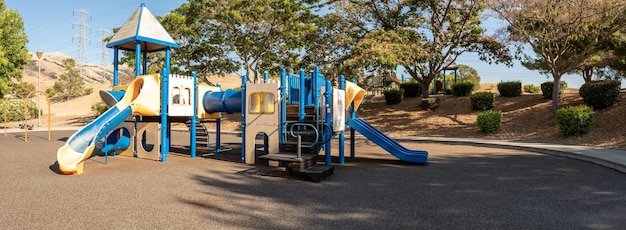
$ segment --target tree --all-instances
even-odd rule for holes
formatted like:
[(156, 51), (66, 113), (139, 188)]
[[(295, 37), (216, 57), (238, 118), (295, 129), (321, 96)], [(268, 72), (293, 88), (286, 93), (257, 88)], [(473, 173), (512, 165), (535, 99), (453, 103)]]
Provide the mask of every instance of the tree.
[[(59, 76), (59, 81), (55, 82), (53, 88), (45, 90), (49, 94), (56, 95), (62, 98), (62, 100), (67, 100), (74, 97), (81, 96), (91, 93), (94, 90), (91, 88), (85, 88), (85, 85), (83, 79), (80, 75), (79, 69), (77, 68), (77, 64), (75, 60), (71, 58), (67, 58), (62, 61), (62, 67), (67, 71)], [(55, 91), (53, 93), (49, 91)]]
[[(610, 39), (614, 33), (624, 28), (626, 7), (624, 0), (495, 0), (491, 0), (491, 7), (500, 18), (508, 23), (507, 29), (510, 40), (518, 44), (518, 52), (522, 51), (525, 45), (530, 46), (534, 52), (536, 56), (544, 60), (554, 81), (554, 85), (558, 86), (562, 75), (571, 71), (594, 55), (598, 54), (598, 45), (603, 43)], [(554, 86), (552, 101), (552, 113), (556, 112), (558, 105), (559, 88)], [(530, 60), (529, 56), (525, 56), (525, 60)]]
[(462, 64), (458, 64), (458, 75), (459, 75), (458, 79), (462, 81), (469, 81), (473, 83), (474, 83), (474, 88), (475, 90), (480, 88), (480, 84), (481, 78), (476, 70), (470, 66)]
[(11, 91), (12, 81), (14, 79), (18, 81), (21, 80), (22, 74), (22, 66), (27, 64), (30, 56), (26, 47), (26, 44), (28, 40), (25, 32), (23, 19), (19, 13), (6, 7), (3, 0), (0, 0), (0, 97), (4, 95), (4, 93)]
[(480, 13), (486, 8), (484, 2), (480, 0), (448, 0), (444, 1), (432, 0), (398, 1), (396, 5), (401, 6), (398, 11), (400, 21), (393, 20), (381, 25), (397, 25), (395, 29), (389, 30), (384, 28), (368, 33), (356, 48), (356, 60), (363, 63), (372, 62), (387, 66), (403, 65), (409, 74), (422, 85), (423, 98), (429, 96), (428, 87), (436, 76), (457, 59), (458, 56), (465, 52), (477, 52), (481, 60), (491, 63), (502, 63), (510, 64), (512, 59), (506, 46), (493, 37), (485, 36), (481, 23)]
[(14, 85), (13, 94), (19, 98), (23, 98), (27, 97), (30, 93), (36, 90), (36, 88), (34, 85), (27, 82), (24, 82), (20, 81), (20, 82)]
[[(168, 23), (175, 25), (185, 25), (176, 27), (180, 30), (183, 50), (179, 51), (184, 55), (184, 65), (202, 69), (213, 69), (217, 66), (226, 67), (233, 67), (244, 66), (245, 74), (256, 80), (262, 69), (269, 69), (275, 66), (278, 61), (293, 57), (304, 44), (304, 36), (316, 28), (312, 22), (314, 16), (311, 12), (308, 4), (315, 1), (302, 1), (294, 0), (276, 1), (256, 0), (250, 1), (202, 0), (192, 0), (175, 10), (174, 14), (166, 18)], [(198, 63), (211, 63), (216, 65), (196, 65)]]
[(234, 72), (238, 69), (236, 63), (232, 62), (227, 54), (228, 50), (221, 40), (224, 36), (219, 36), (220, 31), (206, 25), (203, 22), (202, 16), (204, 12), (198, 7), (196, 7), (198, 3), (187, 3), (182, 5), (169, 14), (162, 18), (160, 20), (164, 27), (177, 42), (180, 47), (172, 51), (172, 68), (184, 73), (196, 72), (199, 79), (207, 83), (212, 84), (207, 78), (212, 75), (223, 75)]

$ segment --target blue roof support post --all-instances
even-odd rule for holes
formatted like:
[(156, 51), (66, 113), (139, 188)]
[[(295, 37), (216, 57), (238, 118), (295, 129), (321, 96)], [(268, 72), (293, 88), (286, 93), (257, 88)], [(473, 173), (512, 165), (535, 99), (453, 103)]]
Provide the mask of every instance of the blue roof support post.
[[(220, 111), (220, 115), (216, 120), (216, 148), (215, 152), (216, 154), (220, 154), (221, 152), (221, 113)], [(222, 92), (222, 87), (221, 83), (217, 83), (216, 87), (217, 86)], [(210, 142), (208, 142), (208, 146), (206, 147), (210, 147)]]
[(330, 129), (332, 126), (331, 122), (332, 118), (331, 112), (332, 108), (332, 83), (328, 80), (326, 80), (325, 93), (325, 122), (326, 124), (324, 132), (324, 139), (322, 140), (328, 140), (325, 144), (325, 165), (327, 166), (331, 166), (331, 143), (332, 133)]
[[(165, 82), (165, 89), (164, 94), (168, 100), (164, 101), (166, 116), (165, 114), (167, 134), (166, 143), (167, 152), (169, 155), (169, 151), (171, 144), (171, 125), (169, 122), (169, 105), (168, 107), (169, 102), (169, 77), (171, 73), (171, 69), (170, 65), (171, 59), (171, 48), (169, 47), (165, 49), (165, 66), (167, 70), (167, 72), (165, 76), (166, 81)], [(163, 112), (163, 107), (162, 110)]]
[[(345, 162), (344, 156), (345, 152), (345, 130), (346, 129), (342, 130), (339, 136), (339, 152), (340, 164), (342, 164), (342, 166)], [(345, 90), (345, 79), (344, 75), (340, 75), (339, 80), (339, 89), (344, 90)], [(342, 108), (345, 109), (345, 108), (346, 107)]]
[(113, 85), (114, 87), (118, 85), (119, 83), (119, 71), (118, 67), (119, 63), (119, 49), (116, 45), (116, 47), (114, 47), (114, 53), (113, 74)]
[(247, 151), (245, 147), (246, 145), (246, 112), (247, 114), (246, 107), (246, 84), (248, 80), (248, 79), (247, 75), (243, 75), (245, 76), (242, 76), (242, 83), (241, 87), (242, 95), (242, 106), (241, 110), (242, 122), (241, 126), (242, 138), (242, 148), (241, 157), (242, 163), (246, 163), (245, 155), (246, 151)]
[(193, 85), (194, 87), (193, 92), (194, 92), (192, 96), (193, 98), (193, 116), (191, 117), (190, 124), (191, 129), (190, 136), (190, 146), (191, 158), (195, 158), (196, 156), (197, 151), (196, 140), (197, 130), (196, 123), (198, 122), (197, 117), (197, 89), (198, 91), (197, 84), (197, 76), (195, 70), (193, 73), (192, 71)]
[(141, 63), (141, 43), (139, 40), (135, 42), (136, 49), (135, 50), (135, 56), (136, 62), (135, 67), (136, 65), (135, 72), (136, 76), (142, 75), (141, 74), (141, 65), (137, 63)]
[(302, 122), (304, 121), (305, 117), (305, 74), (304, 69), (301, 69), (300, 72), (300, 80), (299, 99), (299, 121)]
[(168, 84), (169, 70), (169, 66), (167, 63), (169, 63), (170, 55), (169, 48), (165, 50), (166, 54), (166, 66), (163, 68), (161, 76), (161, 157), (161, 161), (166, 163), (167, 159), (167, 155), (169, 154), (169, 138), (170, 136), (168, 120), (168, 106), (169, 94), (168, 90), (169, 90)]
[(285, 142), (286, 124), (286, 77), (287, 79), (286, 73), (286, 69), (283, 68), (281, 71), (280, 80), (281, 80), (280, 85), (280, 122), (279, 120), (280, 127), (279, 132), (280, 138), (280, 142)]
[(267, 82), (269, 77), (269, 73), (266, 71), (265, 70), (263, 77), (264, 82)]
[[(350, 150), (350, 158), (355, 158), (355, 131), (352, 127), (351, 129), (350, 136), (350, 143), (351, 141)], [(354, 101), (352, 101), (350, 107), (350, 119), (355, 119), (356, 117), (356, 112), (354, 109)], [(356, 83), (356, 79), (352, 79), (352, 83)]]

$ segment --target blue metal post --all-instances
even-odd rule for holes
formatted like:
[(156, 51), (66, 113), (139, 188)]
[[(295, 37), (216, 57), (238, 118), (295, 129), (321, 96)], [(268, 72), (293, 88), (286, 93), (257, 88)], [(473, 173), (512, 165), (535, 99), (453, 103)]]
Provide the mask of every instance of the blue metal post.
[(266, 71), (265, 70), (263, 78), (264, 82), (267, 82), (269, 77), (269, 73)]
[(221, 117), (216, 119), (216, 154), (222, 153), (221, 152), (221, 132)]
[(114, 58), (113, 69), (113, 86), (117, 86), (119, 83), (119, 71), (118, 67), (119, 63), (119, 49), (116, 45), (114, 48)]
[(305, 74), (304, 69), (301, 69), (300, 72), (300, 85), (299, 98), (299, 121), (302, 122), (304, 121), (305, 117)]
[(242, 93), (242, 107), (241, 111), (242, 121), (241, 129), (242, 135), (242, 150), (241, 157), (242, 163), (246, 163), (245, 155), (246, 151), (246, 147), (245, 149), (246, 143), (246, 98), (246, 84), (248, 80), (248, 79), (247, 75), (243, 75), (245, 76), (242, 76), (242, 83), (241, 87)]
[[(222, 153), (221, 152), (221, 112), (220, 112), (219, 116), (216, 120), (216, 151), (215, 149), (216, 154)], [(216, 86), (217, 87), (222, 91), (222, 87), (221, 83), (217, 83)], [(210, 147), (210, 141), (208, 141), (208, 143), (207, 147)]]
[(198, 122), (197, 117), (197, 85), (197, 77), (196, 72), (192, 72), (193, 84), (193, 114), (191, 118), (190, 125), (191, 129), (190, 138), (190, 144), (191, 158), (195, 158), (196, 156), (197, 151), (196, 140), (197, 130), (196, 123)]
[(280, 128), (279, 132), (280, 138), (280, 142), (285, 142), (286, 124), (286, 77), (287, 79), (286, 69), (283, 68), (281, 71), (280, 95), (280, 113), (281, 111), (280, 118)]
[[(344, 164), (345, 162), (344, 156), (345, 150), (345, 126), (344, 129), (340, 134), (339, 137), (339, 152), (340, 164)], [(345, 90), (345, 79), (344, 75), (340, 75), (339, 83), (339, 87), (341, 90)], [(344, 108), (340, 108), (345, 110), (345, 106)]]
[(330, 129), (332, 126), (331, 122), (332, 118), (331, 114), (332, 106), (332, 83), (328, 80), (326, 80), (325, 93), (326, 98), (325, 99), (326, 103), (325, 120), (326, 125), (327, 125), (324, 131), (324, 140), (328, 140), (325, 144), (325, 165), (330, 167), (331, 163), (331, 141), (330, 141), (332, 133)]
[[(350, 132), (351, 140), (351, 149), (350, 156), (351, 158), (355, 158), (355, 130), (351, 128), (351, 134)], [(355, 119), (356, 117), (356, 112), (354, 109), (354, 101), (351, 102), (350, 111), (350, 119)], [(356, 79), (352, 79), (352, 83), (356, 83)]]
[(318, 78), (320, 74), (320, 68), (317, 66), (315, 66), (315, 68), (313, 71), (313, 75), (311, 78), (311, 92), (313, 92), (313, 99), (312, 103), (315, 107), (316, 112), (319, 109), (320, 105), (318, 104), (320, 99), (321, 85), (318, 85)]
[(135, 63), (136, 68), (135, 69), (136, 76), (142, 75), (141, 74), (141, 64), (140, 66), (141, 60), (141, 43), (140, 41), (136, 41), (135, 58), (136, 58)]

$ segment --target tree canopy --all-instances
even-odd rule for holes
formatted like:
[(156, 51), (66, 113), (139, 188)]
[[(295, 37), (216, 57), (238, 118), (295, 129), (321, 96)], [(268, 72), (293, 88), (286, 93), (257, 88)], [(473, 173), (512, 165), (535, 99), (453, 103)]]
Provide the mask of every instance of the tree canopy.
[[(554, 85), (559, 85), (562, 75), (573, 70), (601, 51), (600, 47), (617, 32), (624, 28), (626, 20), (626, 3), (622, 0), (493, 0), (490, 5), (500, 18), (508, 23), (507, 31), (510, 40), (518, 44), (518, 52), (522, 52), (525, 45), (530, 46), (536, 55), (548, 68), (554, 80)], [(558, 108), (559, 87), (554, 87), (553, 96), (552, 111), (555, 112)], [(532, 60), (529, 56), (525, 56), (525, 60)]]
[(28, 41), (24, 28), (24, 23), (20, 13), (6, 7), (3, 0), (0, 0), (0, 97), (12, 89), (12, 80), (14, 79), (18, 81), (21, 80), (22, 74), (22, 66), (27, 64), (29, 59), (29, 54), (26, 45)]
[[(477, 52), (481, 60), (489, 62), (501, 62), (510, 64), (511, 57), (506, 46), (494, 37), (486, 36), (481, 24), (481, 14), (485, 9), (485, 3), (480, 0), (448, 0), (444, 1), (428, 0), (420, 1), (385, 1), (375, 4), (369, 4), (372, 17), (366, 17), (366, 19), (375, 18), (379, 28), (368, 32), (365, 37), (356, 47), (354, 60), (365, 65), (378, 65), (383, 68), (394, 67), (398, 65), (404, 66), (409, 75), (420, 83), (422, 87), (423, 97), (428, 97), (428, 87), (435, 77), (458, 58), (464, 52)], [(381, 4), (385, 7), (375, 7)], [(384, 14), (388, 17), (380, 16)]]

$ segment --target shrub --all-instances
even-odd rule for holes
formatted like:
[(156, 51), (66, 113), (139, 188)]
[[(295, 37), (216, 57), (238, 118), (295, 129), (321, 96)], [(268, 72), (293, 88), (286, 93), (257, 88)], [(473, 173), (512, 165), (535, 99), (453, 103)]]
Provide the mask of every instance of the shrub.
[(501, 123), (502, 118), (502, 114), (501, 111), (496, 111), (491, 110), (483, 112), (482, 112), (478, 114), (477, 119), (477, 124), (479, 128), (479, 132), (484, 134), (488, 134), (497, 132), (499, 130)]
[(483, 110), (483, 111), (492, 109), (493, 107), (494, 100), (495, 96), (493, 93), (489, 92), (480, 92), (470, 95), (471, 105), (473, 110)]
[(429, 98), (422, 98), (420, 106), (421, 107), (425, 109), (431, 109), (431, 110), (435, 109), (439, 106), (440, 100), (439, 98), (431, 97)]
[[(542, 92), (543, 98), (550, 99), (552, 98), (553, 89), (554, 85), (554, 82), (549, 81), (541, 84), (540, 87)], [(559, 85), (560, 85), (559, 97), (561, 97), (564, 92), (568, 87), (567, 83), (564, 81), (560, 81)]]
[(389, 105), (398, 104), (402, 101), (404, 92), (404, 90), (400, 89), (388, 89), (383, 91), (386, 103)]
[[(6, 101), (0, 101), (0, 120), (4, 121), (4, 103), (6, 103), (6, 109), (7, 113), (6, 116), (7, 122), (18, 121), (23, 121), (25, 116), (24, 100), (20, 99), (5, 99)], [(33, 100), (28, 100), (28, 115), (25, 117), (28, 119), (37, 118), (39, 114), (37, 113), (38, 109), (36, 104)]]
[(595, 114), (594, 110), (590, 107), (585, 105), (578, 106), (568, 107), (557, 110), (555, 117), (557, 124), (561, 134), (565, 137), (572, 135), (581, 135), (587, 133), (590, 128), (592, 124), (593, 118)]
[(579, 93), (585, 103), (595, 109), (601, 109), (608, 108), (614, 105), (617, 101), (619, 97), (621, 82), (616, 80), (605, 80), (601, 81), (594, 81), (583, 84), (579, 90)]
[(94, 113), (96, 117), (98, 117), (108, 110), (108, 109), (107, 105), (101, 102), (99, 102), (97, 103), (92, 105), (91, 108), (91, 109)]
[(516, 97), (520, 95), (521, 95), (522, 85), (520, 81), (515, 81), (511, 82), (501, 82), (497, 84), (498, 91), (501, 97)]
[(474, 89), (475, 85), (473, 82), (467, 81), (460, 81), (462, 82), (458, 82), (452, 85), (452, 92), (454, 96), (468, 96), (471, 94)]
[(528, 85), (524, 85), (523, 87), (523, 91), (527, 93), (539, 93), (540, 89), (540, 87), (538, 86), (532, 85), (534, 84), (530, 84)]
[(416, 97), (421, 96), (422, 92), (421, 85), (417, 82), (413, 81), (409, 81), (411, 82), (408, 82), (400, 84), (400, 87), (403, 91), (404, 89), (404, 97)]

